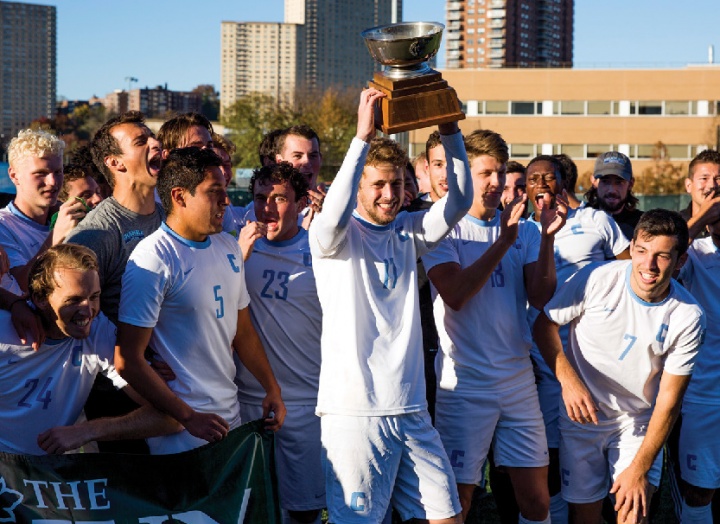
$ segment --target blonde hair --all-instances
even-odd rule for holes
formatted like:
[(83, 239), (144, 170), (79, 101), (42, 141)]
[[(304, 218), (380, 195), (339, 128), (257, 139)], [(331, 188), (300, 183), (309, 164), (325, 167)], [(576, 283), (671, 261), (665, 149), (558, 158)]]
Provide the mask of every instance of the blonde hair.
[(17, 136), (10, 141), (8, 148), (8, 161), (11, 166), (16, 162), (27, 157), (33, 157), (42, 158), (46, 156), (58, 156), (62, 158), (65, 146), (65, 142), (48, 132), (41, 130), (26, 129), (20, 131)]

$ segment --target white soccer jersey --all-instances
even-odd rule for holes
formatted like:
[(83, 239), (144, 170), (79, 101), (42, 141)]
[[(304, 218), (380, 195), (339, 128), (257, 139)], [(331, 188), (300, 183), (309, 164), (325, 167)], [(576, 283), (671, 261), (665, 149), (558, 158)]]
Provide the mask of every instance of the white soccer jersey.
[[(307, 231), (301, 229), (294, 238), (280, 242), (271, 242), (263, 238), (256, 242), (251, 256), (245, 263), (246, 282), (251, 299), (250, 308), (252, 321), (261, 339), (276, 378), (281, 387), (283, 399), (286, 405), (314, 405), (317, 399), (318, 384), (320, 369), (320, 337), (322, 325), (322, 313), (316, 289)], [(267, 394), (254, 377), (244, 366), (238, 366), (239, 398), (244, 403), (259, 404)]]
[(417, 257), (434, 248), (466, 211), (473, 193), (461, 134), (442, 138), (448, 158), (450, 192), (426, 212), (398, 214), (394, 221), (384, 226), (369, 223), (353, 211), (356, 199), (348, 197), (357, 190), (369, 145), (357, 138), (353, 140), (342, 167), (325, 199), (323, 212), (314, 218), (309, 234), (317, 287), (323, 313), (322, 358), (317, 413), (358, 416), (379, 416), (409, 413), (426, 409), (421, 331), (416, 271)]
[[(537, 228), (525, 221), (520, 221), (517, 241), (506, 253), (482, 289), (469, 300), (461, 310), (455, 311), (446, 305), (433, 285), (434, 314), (439, 336), (442, 356), (436, 360), (437, 375), (440, 388), (465, 394), (480, 391), (512, 389), (523, 383), (535, 383), (529, 353), (531, 345), (531, 332), (527, 323), (517, 321), (526, 317), (527, 293), (524, 280), (524, 266), (537, 261), (541, 239)], [(464, 270), (483, 255), (499, 239), (501, 213), (497, 211), (493, 220), (485, 221), (466, 215), (440, 244), (438, 248), (422, 257), (427, 272), (437, 265), (456, 262)]]
[[(632, 266), (630, 261), (616, 261), (603, 264), (594, 264), (583, 269), (561, 287), (544, 309), (550, 319), (560, 325), (570, 323), (570, 333), (566, 353), (570, 362), (590, 392), (599, 409), (598, 418), (601, 423), (612, 425), (629, 422), (644, 424), (649, 421), (663, 371), (677, 375), (688, 375), (692, 373), (694, 361), (704, 333), (705, 319), (703, 311), (688, 291), (671, 280), (669, 295), (661, 302), (649, 303), (642, 300), (632, 290), (629, 279)], [(566, 410), (561, 406), (561, 416), (567, 418)]]
[[(611, 259), (623, 252), (629, 247), (629, 242), (623, 234), (616, 222), (606, 212), (587, 207), (569, 209), (566, 224), (555, 236), (554, 245), (554, 255), (558, 288), (579, 270), (591, 263)], [(544, 361), (534, 341), (531, 352), (536, 365), (536, 372), (544, 379), (555, 380), (554, 375)], [(532, 328), (539, 312), (531, 306), (528, 310), (528, 322)], [(562, 326), (560, 332), (563, 347), (567, 347), (568, 327)], [(530, 220), (540, 231), (542, 226), (538, 221)]]
[(717, 385), (720, 378), (720, 252), (711, 237), (695, 240), (689, 248), (687, 260), (680, 273), (679, 278), (704, 309), (707, 319), (708, 327), (704, 344), (698, 355), (690, 384), (684, 396), (686, 400), (703, 404), (720, 405), (720, 389)]
[(127, 385), (112, 367), (116, 335), (115, 326), (102, 314), (93, 320), (89, 337), (81, 340), (69, 338), (58, 340), (46, 339), (38, 351), (27, 345), (22, 345), (12, 324), (9, 313), (2, 311), (0, 315), (0, 450), (11, 453), (39, 455), (45, 453), (37, 444), (38, 435), (51, 428), (74, 424), (82, 410), (98, 373), (106, 374), (118, 389)]
[[(194, 242), (179, 236), (163, 223), (160, 229), (140, 242), (132, 253), (124, 273), (119, 315), (119, 320), (131, 325), (153, 329), (150, 346), (171, 367), (177, 378), (167, 384), (175, 394), (198, 412), (219, 414), (234, 428), (240, 424), (237, 390), (234, 381), (236, 371), (233, 359), (231, 344), (236, 332), (238, 311), (248, 306), (249, 299), (245, 285), (242, 257), (239, 246), (234, 238), (224, 233), (210, 236), (203, 242)], [(174, 439), (173, 435), (149, 440), (151, 451), (160, 447), (168, 451), (161, 439)]]
[(48, 226), (39, 224), (28, 217), (16, 208), (14, 202), (10, 202), (7, 206), (0, 211), (0, 244), (7, 252), (11, 268), (24, 265), (36, 255), (41, 246), (45, 241), (50, 231)]

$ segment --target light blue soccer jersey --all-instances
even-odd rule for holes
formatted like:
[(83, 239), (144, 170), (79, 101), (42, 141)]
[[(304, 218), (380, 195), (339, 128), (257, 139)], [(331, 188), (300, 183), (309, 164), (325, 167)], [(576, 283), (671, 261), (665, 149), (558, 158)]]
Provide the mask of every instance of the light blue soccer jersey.
[(703, 404), (720, 405), (720, 388), (717, 383), (720, 378), (720, 252), (711, 237), (696, 239), (688, 250), (688, 258), (680, 273), (679, 278), (686, 289), (690, 291), (704, 309), (707, 316), (707, 329), (705, 341), (699, 353), (691, 381), (683, 399), (693, 402)]
[[(597, 417), (601, 425), (618, 425), (632, 423), (645, 424), (649, 421), (658, 391), (661, 376), (664, 371), (676, 375), (692, 374), (694, 362), (703, 339), (705, 327), (705, 314), (690, 293), (672, 280), (668, 296), (660, 302), (647, 303), (635, 294), (630, 284), (631, 262), (624, 260), (586, 266), (563, 285), (543, 309), (548, 318), (559, 325), (570, 324), (568, 345), (565, 349), (568, 360), (588, 389), (598, 409)], [(567, 418), (566, 410), (561, 407), (561, 416)]]
[[(442, 354), (436, 361), (436, 369), (440, 388), (456, 391), (465, 394), (480, 391), (511, 389), (521, 384), (534, 383), (529, 351), (531, 346), (530, 326), (517, 320), (524, 318), (528, 300), (524, 277), (524, 266), (537, 261), (540, 244), (540, 233), (534, 225), (520, 221), (518, 237), (512, 247), (507, 251), (483, 288), (468, 301), (461, 310), (455, 311), (446, 305), (433, 286), (434, 313), (439, 335)], [(446, 263), (456, 263), (464, 270), (482, 256), (499, 239), (501, 214), (498, 210), (492, 220), (485, 221), (466, 215), (453, 229), (435, 250), (421, 257), (426, 269), (429, 273), (433, 267)]]
[[(150, 346), (171, 367), (177, 378), (167, 384), (175, 394), (198, 412), (219, 414), (234, 428), (240, 424), (237, 390), (234, 380), (236, 372), (231, 345), (237, 329), (238, 311), (248, 306), (249, 299), (245, 285), (242, 255), (234, 237), (224, 233), (210, 236), (203, 242), (193, 242), (178, 235), (163, 223), (159, 230), (140, 242), (132, 253), (124, 274), (120, 306), (119, 320), (131, 325), (153, 329)], [(154, 442), (176, 439), (176, 435), (148, 439), (152, 452)]]
[[(280, 242), (272, 242), (262, 238), (255, 243), (252, 254), (245, 263), (246, 282), (251, 299), (250, 308), (251, 318), (261, 340), (276, 378), (281, 387), (283, 399), (286, 405), (310, 405), (316, 403), (320, 368), (320, 344), (322, 324), (322, 313), (317, 293), (307, 232), (302, 228), (292, 239)], [(267, 394), (247, 368), (240, 366), (237, 371), (240, 402), (255, 404), (260, 404)]]
[(11, 268), (24, 265), (35, 256), (50, 232), (50, 227), (42, 225), (32, 220), (17, 209), (13, 202), (11, 202), (0, 211), (0, 244), (7, 252)]
[(76, 422), (89, 395), (97, 373), (104, 373), (118, 389), (127, 384), (112, 367), (116, 336), (116, 327), (102, 314), (93, 320), (89, 336), (81, 340), (66, 338), (59, 340), (46, 339), (37, 352), (32, 347), (21, 343), (11, 322), (9, 313), (0, 310), (0, 450), (11, 453), (39, 455), (45, 453), (37, 444), (38, 435), (53, 427), (71, 425)]

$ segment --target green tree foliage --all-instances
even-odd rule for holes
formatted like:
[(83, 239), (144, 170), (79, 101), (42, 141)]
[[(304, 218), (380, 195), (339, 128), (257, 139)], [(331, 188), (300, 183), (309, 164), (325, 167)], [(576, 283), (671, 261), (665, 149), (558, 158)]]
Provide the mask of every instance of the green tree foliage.
[(222, 123), (230, 132), (229, 137), (238, 147), (232, 163), (237, 167), (253, 168), (259, 166), (258, 147), (264, 135), (273, 130), (299, 124), (306, 124), (313, 128), (320, 138), (323, 158), (323, 170), (320, 178), (327, 181), (333, 178), (355, 133), (357, 100), (355, 95), (349, 95), (330, 89), (320, 95), (306, 94), (297, 94), (294, 105), (279, 102), (271, 96), (259, 93), (253, 93), (239, 99), (223, 113)]
[(76, 150), (89, 143), (95, 133), (109, 117), (104, 106), (97, 104), (92, 106), (88, 105), (81, 105), (75, 108), (70, 114), (58, 113), (52, 119), (44, 118), (33, 121), (29, 127), (35, 129), (45, 129), (54, 133), (66, 143), (66, 155), (70, 155)]

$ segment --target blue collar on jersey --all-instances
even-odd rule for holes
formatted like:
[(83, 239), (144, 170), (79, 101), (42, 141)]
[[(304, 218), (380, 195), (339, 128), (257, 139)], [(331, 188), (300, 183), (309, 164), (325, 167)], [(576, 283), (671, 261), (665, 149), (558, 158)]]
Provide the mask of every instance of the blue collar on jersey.
[(297, 234), (289, 239), (282, 241), (270, 241), (263, 237), (258, 240), (265, 245), (271, 247), (276, 247), (276, 248), (289, 246), (293, 245), (297, 243), (305, 237), (307, 237), (307, 231), (301, 227), (300, 227)]
[(209, 234), (205, 241), (199, 242), (193, 241), (185, 238), (181, 236), (170, 228), (166, 223), (167, 222), (162, 222), (161, 229), (167, 233), (181, 243), (189, 247), (199, 249), (204, 249), (210, 246), (211, 242), (210, 236)]
[(654, 307), (659, 306), (665, 303), (674, 293), (674, 286), (675, 284), (672, 278), (670, 280), (670, 284), (668, 294), (662, 301), (658, 302), (648, 302), (640, 298), (634, 291), (631, 286), (630, 279), (632, 268), (632, 261), (628, 261), (629, 263), (626, 272), (626, 286), (628, 291), (633, 299), (640, 304), (644, 306), (650, 307)]
[(496, 209), (494, 217), (490, 220), (486, 221), (487, 220), (482, 220), (473, 216), (469, 214), (465, 214), (465, 218), (471, 222), (483, 227), (487, 227), (496, 225), (499, 221), (501, 215), (500, 211)]
[(12, 201), (7, 206), (11, 213), (15, 216), (19, 218), (27, 225), (37, 230), (46, 232), (51, 230), (48, 225), (43, 225), (39, 224), (33, 220), (23, 213), (15, 206), (14, 201)]
[(384, 225), (379, 225), (368, 221), (361, 216), (358, 212), (354, 210), (353, 213), (353, 217), (358, 220), (361, 224), (371, 230), (378, 231), (378, 232), (383, 231), (387, 231), (393, 229), (393, 223), (395, 222), (395, 218), (391, 223)]

